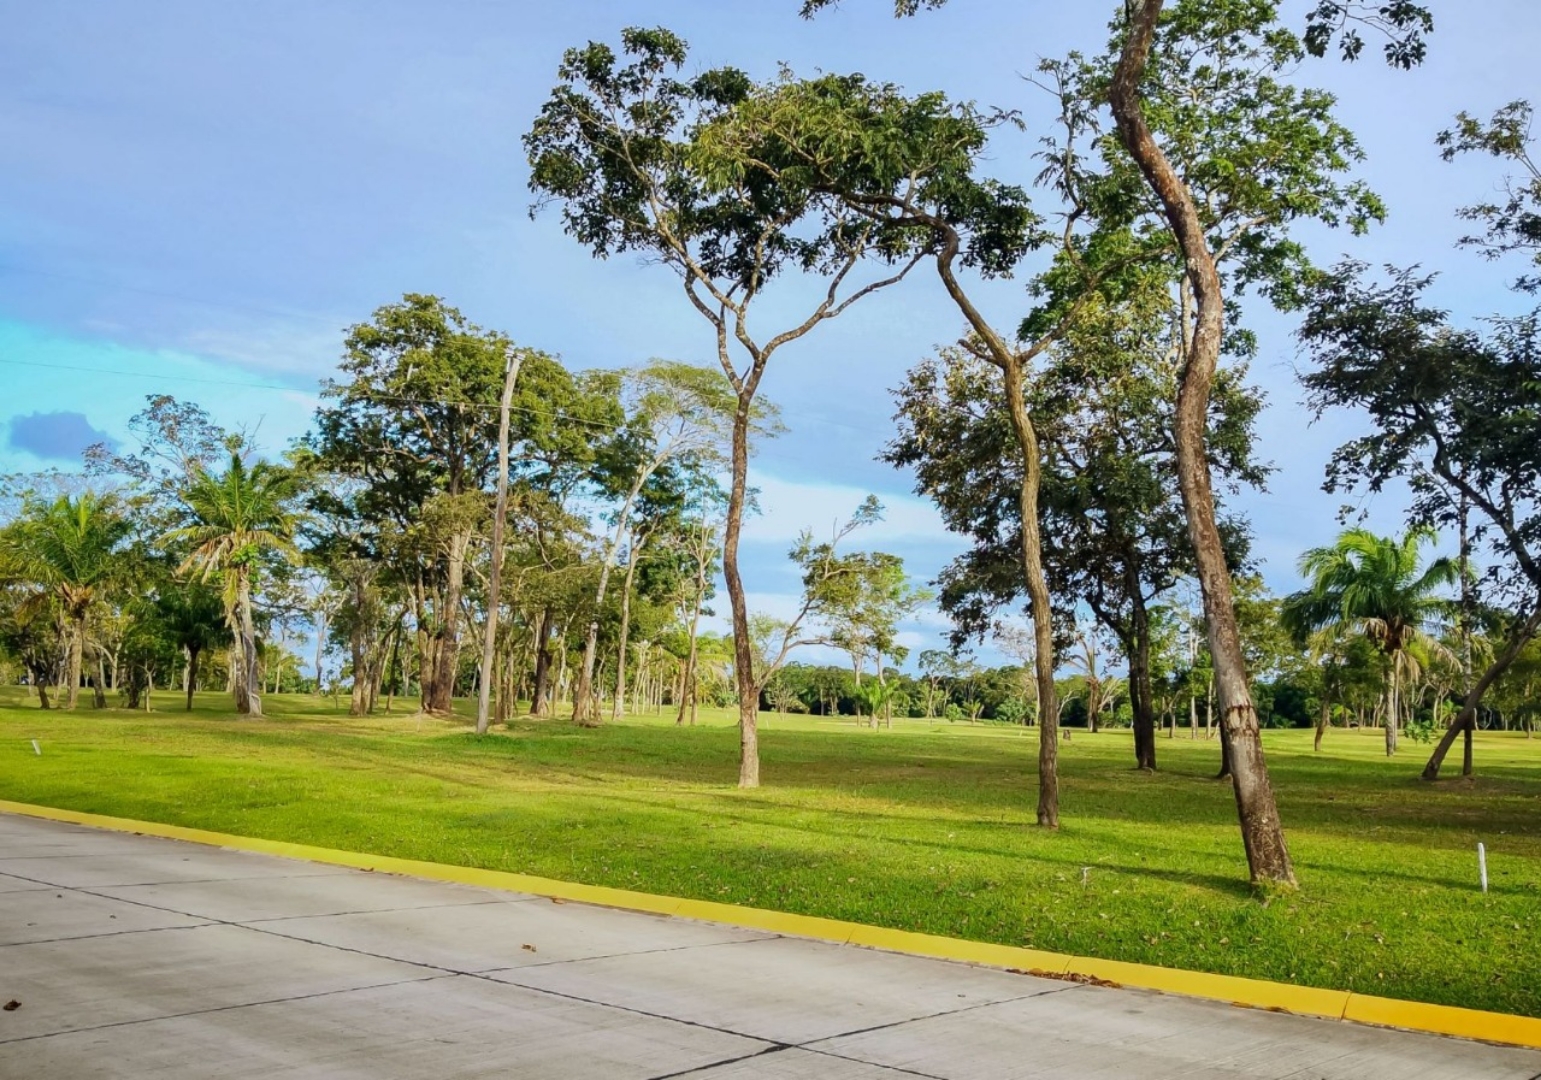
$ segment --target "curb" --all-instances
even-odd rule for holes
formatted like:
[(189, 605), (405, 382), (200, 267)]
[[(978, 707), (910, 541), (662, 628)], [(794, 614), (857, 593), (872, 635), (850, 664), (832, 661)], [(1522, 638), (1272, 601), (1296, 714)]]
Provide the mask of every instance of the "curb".
[(0, 812), (61, 822), (339, 866), (536, 895), (552, 899), (718, 923), (912, 955), (1005, 968), (1024, 973), (1164, 992), (1272, 1011), (1541, 1049), (1541, 1019), (1141, 964), (1068, 955), (877, 927), (826, 918), (574, 883), (514, 873), (336, 850), (0, 800)]

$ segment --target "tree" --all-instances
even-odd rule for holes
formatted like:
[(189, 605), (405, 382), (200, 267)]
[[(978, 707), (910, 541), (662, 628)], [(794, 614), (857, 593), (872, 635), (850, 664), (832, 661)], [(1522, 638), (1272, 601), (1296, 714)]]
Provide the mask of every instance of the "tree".
[(501, 605), (501, 577), (504, 559), (504, 536), (508, 504), (510, 413), (513, 393), (523, 358), (520, 354), (511, 352), (507, 358), (504, 381), (499, 407), (496, 491), (489, 551), (491, 564), (482, 655), (479, 666), (476, 729), (478, 734), (486, 734), (490, 721), (490, 694), (495, 656), (498, 618)]
[(232, 640), (231, 629), (220, 593), (197, 581), (166, 588), (154, 597), (148, 616), (157, 626), (161, 634), (186, 657), (186, 711), (192, 710), (200, 657), (207, 650), (229, 646)]
[(57, 602), (66, 630), (65, 709), (77, 707), (88, 614), (116, 574), (119, 547), (133, 526), (122, 514), (116, 499), (87, 491), (77, 497), (63, 496), (49, 503), (33, 501), (24, 507), (22, 515), (0, 534), (0, 574), (36, 586)]
[(1541, 628), (1541, 501), (1536, 500), (1541, 467), (1541, 312), (1490, 320), (1486, 332), (1452, 327), (1449, 313), (1423, 304), (1422, 295), (1433, 278), (1395, 269), (1385, 284), (1369, 281), (1365, 265), (1347, 261), (1319, 279), (1300, 335), (1314, 363), (1303, 379), (1312, 409), (1320, 415), (1333, 408), (1358, 408), (1367, 413), (1375, 430), (1338, 448), (1330, 462), (1326, 489), (1379, 491), (1392, 479), (1405, 479), (1414, 494), (1408, 521), (1414, 527), (1462, 526), (1469, 510), (1479, 521), (1471, 539), (1486, 546), (1491, 559), (1479, 589), (1491, 599), (1507, 599), (1516, 610), (1490, 663), (1468, 690), (1460, 715), (1445, 733), (1423, 772), (1434, 780), (1455, 737), (1474, 728), (1483, 695)]
[[(972, 269), (987, 277), (1008, 276), (1026, 253), (1050, 240), (1022, 189), (972, 175), (991, 128), (1009, 119), (1004, 113), (988, 114), (935, 93), (909, 98), (893, 85), (873, 83), (859, 75), (822, 77), (800, 82), (788, 76), (738, 114), (718, 123), (725, 131), (717, 140), (740, 166), (766, 159), (786, 163), (816, 189), (836, 195), (852, 215), (932, 260), (939, 279), (970, 329), (964, 347), (999, 369), (1005, 403), (1022, 462), (1018, 543), (1036, 636), (1036, 668), (1039, 700), (1053, 701), (1054, 648), (1051, 605), (1043, 568), (1038, 506), (1040, 459), (1038, 431), (1025, 396), (1032, 364), (1075, 314), (1080, 298), (1045, 314), (1019, 346), (984, 314), (959, 274)], [(1050, 828), (1058, 826), (1057, 744), (1051, 707), (1040, 733), (1038, 823)], [(776, 133), (769, 147), (745, 135), (766, 128)], [(897, 145), (911, 150), (903, 159), (892, 152)], [(1067, 226), (1064, 244), (1071, 248), (1071, 228)]]
[[(601, 468), (620, 500), (611, 535), (601, 555), (600, 572), (595, 595), (595, 615), (588, 625), (574, 703), (573, 720), (586, 724), (598, 722), (592, 684), (599, 626), (598, 613), (606, 598), (612, 568), (630, 525), (632, 512), (640, 494), (658, 472), (672, 462), (686, 459), (692, 468), (710, 468), (723, 460), (722, 447), (730, 441), (738, 399), (721, 372), (678, 362), (657, 360), (625, 377), (622, 394), (628, 421), (608, 453), (602, 455)], [(775, 432), (774, 406), (758, 400), (751, 405), (750, 431), (757, 436)]]
[[(839, 618), (842, 611), (855, 610), (850, 600), (863, 589), (856, 579), (870, 571), (870, 558), (840, 555), (839, 544), (854, 531), (881, 520), (883, 506), (875, 497), (869, 495), (845, 523), (835, 528), (829, 541), (815, 542), (811, 530), (804, 530), (788, 555), (802, 571), (803, 594), (800, 608), (789, 621), (766, 615), (755, 615), (750, 622), (747, 649), (752, 665), (751, 692), (758, 697), (787, 662), (793, 650), (808, 645), (832, 643), (830, 636), (809, 626), (810, 619)], [(903, 579), (901, 561), (898, 587), (901, 593), (908, 588)], [(873, 610), (869, 608), (855, 620), (869, 619)], [(738, 653), (735, 641), (735, 664)], [(869, 646), (878, 647), (875, 640)]]
[(126, 452), (99, 442), (84, 451), (85, 473), (89, 476), (128, 481), (137, 498), (147, 500), (152, 512), (161, 517), (177, 513), (181, 488), (193, 478), (198, 467), (213, 470), (232, 453), (250, 454), (254, 449), (250, 438), (244, 433), (228, 431), (216, 423), (202, 406), (163, 394), (147, 395), (145, 408), (129, 419), (128, 428), (137, 445)]
[(1378, 536), (1366, 529), (1356, 528), (1343, 531), (1332, 546), (1309, 549), (1300, 559), (1300, 570), (1309, 580), (1308, 588), (1287, 598), (1283, 610), (1284, 621), (1300, 639), (1327, 626), (1353, 625), (1380, 649), (1387, 661), (1385, 742), (1387, 757), (1395, 754), (1402, 704), (1398, 692), (1417, 668), (1412, 652), (1414, 644), (1430, 642), (1429, 630), (1450, 613), (1452, 604), (1440, 591), (1457, 583), (1457, 564), (1445, 557), (1424, 564), (1420, 551), (1436, 538), (1431, 529), (1411, 529), (1401, 540)]
[(812, 584), (815, 602), (811, 610), (826, 630), (825, 643), (847, 653), (851, 660), (855, 685), (861, 687), (863, 670), (868, 657), (874, 661), (876, 682), (885, 686), (884, 656), (903, 661), (902, 647), (897, 644), (898, 624), (913, 614), (918, 607), (930, 599), (930, 594), (909, 584), (902, 557), (882, 552), (858, 552), (829, 559), (820, 569), (821, 578)]
[[(524, 140), (531, 167), (530, 186), (540, 200), (560, 202), (565, 230), (598, 258), (635, 250), (656, 258), (678, 275), (688, 301), (714, 334), (717, 358), (737, 397), (731, 441), (731, 481), (724, 536), (723, 569), (731, 603), (736, 677), (739, 681), (740, 787), (758, 787), (757, 691), (739, 554), (754, 407), (761, 381), (774, 354), (873, 293), (902, 279), (919, 259), (907, 255), (902, 236), (866, 220), (815, 186), (778, 148), (775, 132), (762, 124), (733, 127), (731, 145), (712, 126), (764, 93), (741, 71), (729, 68), (706, 71), (685, 82), (674, 76), (686, 63), (687, 43), (665, 29), (631, 29), (621, 32), (623, 61), (610, 46), (596, 43), (567, 52), (558, 70), (559, 81)], [(756, 301), (774, 279), (789, 268), (818, 274), (828, 285), (806, 316), (769, 335), (750, 327)], [(867, 261), (902, 263), (898, 271), (853, 287), (847, 280)], [(900, 146), (897, 176), (908, 175), (914, 164)]]
[(205, 582), (218, 575), (223, 581), (226, 618), (235, 639), (233, 683), (238, 714), (262, 716), (259, 658), (253, 599), (255, 580), (265, 552), (287, 559), (298, 555), (292, 543), (297, 520), (290, 506), (298, 491), (298, 478), (292, 470), (264, 461), (248, 466), (239, 453), (232, 452), (224, 472), (215, 475), (199, 462), (181, 493), (186, 523), (163, 536), (164, 542), (189, 544), (192, 550), (181, 563), (180, 573), (197, 572)]
[[(1031, 392), (1043, 450), (1039, 505), (1043, 523), (1042, 560), (1051, 593), (1067, 625), (1070, 608), (1082, 603), (1116, 637), (1129, 660), (1137, 768), (1155, 768), (1155, 712), (1150, 667), (1151, 605), (1193, 567), (1176, 485), (1170, 428), (1179, 343), (1163, 274), (1148, 275), (1117, 304), (1093, 297), (1045, 356)], [(937, 502), (949, 527), (970, 537), (974, 547), (943, 570), (943, 606), (966, 635), (983, 636), (1001, 608), (1013, 604), (1023, 593), (1015, 535), (1019, 513), (1020, 452), (999, 418), (1005, 413), (998, 385), (981, 363), (961, 350), (948, 350), (914, 369), (898, 392), (900, 435), (885, 449), (885, 460), (916, 469), (918, 488)], [(1262, 403), (1239, 367), (1219, 372), (1211, 411), (1210, 438), (1215, 468), (1228, 486), (1261, 485), (1267, 471), (1252, 459), (1253, 423)], [(1243, 520), (1227, 514), (1220, 523), (1230, 559), (1244, 559), (1249, 534)]]
[[(1502, 182), (1503, 202), (1481, 202), (1458, 210), (1458, 217), (1482, 224), (1484, 233), (1463, 238), (1460, 244), (1474, 248), (1492, 260), (1516, 251), (1530, 255), (1531, 265), (1541, 269), (1541, 167), (1533, 153), (1531, 131), (1534, 110), (1528, 101), (1516, 100), (1496, 110), (1486, 125), (1465, 111), (1457, 115), (1455, 127), (1440, 133), (1436, 140), (1447, 162), (1464, 153), (1484, 153), (1517, 164), (1522, 171), (1521, 177), (1506, 177)], [(1541, 290), (1541, 275), (1533, 272), (1522, 275), (1514, 284), (1516, 290), (1533, 293)]]

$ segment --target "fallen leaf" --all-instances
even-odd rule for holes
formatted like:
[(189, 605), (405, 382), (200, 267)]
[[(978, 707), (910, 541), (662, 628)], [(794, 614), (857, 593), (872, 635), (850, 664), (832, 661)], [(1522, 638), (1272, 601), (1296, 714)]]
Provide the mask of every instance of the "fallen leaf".
[(537, 948), (533, 944), (525, 943), (520, 947), (524, 950), (533, 953), (538, 952)]
[(4, 1012), (14, 1011), (20, 1008), (21, 1002), (18, 1000), (13, 999), (6, 1002), (3, 1007)]

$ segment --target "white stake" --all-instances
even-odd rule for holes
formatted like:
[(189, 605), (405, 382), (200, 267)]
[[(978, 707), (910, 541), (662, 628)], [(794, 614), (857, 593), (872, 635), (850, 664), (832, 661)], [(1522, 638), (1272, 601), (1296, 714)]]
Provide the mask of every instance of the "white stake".
[(1483, 893), (1488, 893), (1488, 878), (1485, 853), (1485, 847), (1483, 843), (1479, 842), (1477, 848), (1481, 886)]
[(31, 744), (37, 756), (41, 756), (41, 750), (37, 739), (32, 739)]

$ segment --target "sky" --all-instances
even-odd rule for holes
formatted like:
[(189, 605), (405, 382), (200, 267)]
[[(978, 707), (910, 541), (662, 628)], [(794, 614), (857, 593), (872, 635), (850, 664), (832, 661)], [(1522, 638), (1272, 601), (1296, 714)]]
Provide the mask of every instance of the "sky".
[[(992, 142), (988, 167), (1001, 177), (1027, 181), (1049, 101), (1025, 79), (1040, 59), (1101, 48), (1114, 3), (960, 0), (911, 20), (894, 21), (888, 0), (853, 0), (809, 23), (796, 17), (797, 0), (726, 3), (572, 0), (560, 5), (505, 4), (492, 0), (270, 0), (238, 5), (192, 0), (0, 0), (0, 340), (0, 472), (76, 467), (84, 445), (126, 440), (128, 420), (154, 392), (194, 401), (276, 453), (307, 429), (319, 382), (334, 370), (345, 328), (409, 291), (440, 294), (475, 321), (581, 368), (635, 365), (655, 356), (713, 364), (713, 339), (667, 269), (628, 258), (596, 261), (563, 234), (554, 210), (532, 217), (521, 138), (550, 89), (562, 51), (634, 25), (667, 25), (692, 43), (689, 71), (728, 63), (768, 79), (783, 61), (800, 73), (846, 72), (1022, 111), (1027, 129)], [(826, 533), (870, 492), (886, 503), (887, 519), (850, 542), (902, 554), (917, 580), (926, 582), (963, 546), (911, 490), (912, 478), (874, 460), (892, 433), (892, 389), (911, 365), (960, 335), (961, 321), (932, 278), (918, 274), (777, 354), (763, 386), (791, 429), (761, 449), (751, 468), (764, 511), (745, 528), (745, 578), (753, 607), (775, 614), (792, 608), (798, 581), (784, 553), (803, 527)], [(1452, 210), (1493, 193), (1502, 171), (1492, 160), (1440, 162), (1432, 138), (1462, 108), (1482, 115), (1534, 89), (1534, 44), (1541, 39), (1541, 6), (1530, 0), (1435, 0), (1436, 32), (1424, 67), (1400, 74), (1375, 61), (1305, 63), (1298, 81), (1331, 89), (1368, 155), (1359, 172), (1389, 204), (1390, 220), (1363, 239), (1317, 230), (1302, 233), (1319, 262), (1350, 254), (1372, 263), (1420, 264), (1445, 271), (1434, 295), (1453, 310), (1472, 317), (1510, 306), (1505, 269), (1451, 248), (1463, 231)], [(1361, 428), (1352, 416), (1311, 425), (1293, 374), (1299, 362), (1288, 319), (1253, 308), (1245, 316), (1262, 341), (1252, 375), (1268, 394), (1258, 452), (1277, 467), (1268, 492), (1244, 496), (1265, 578), (1279, 591), (1295, 588), (1298, 553), (1334, 537), (1339, 499), (1321, 493), (1322, 467), (1333, 447)], [(990, 314), (1010, 326), (1027, 308), (1020, 280), (982, 289)], [(940, 645), (947, 621), (923, 611), (902, 639), (915, 652)], [(1403, 507), (1392, 494), (1360, 507), (1381, 531), (1399, 529)], [(797, 309), (807, 292), (792, 285), (768, 300), (767, 328)], [(1298, 26), (1306, 6), (1285, 5)]]

